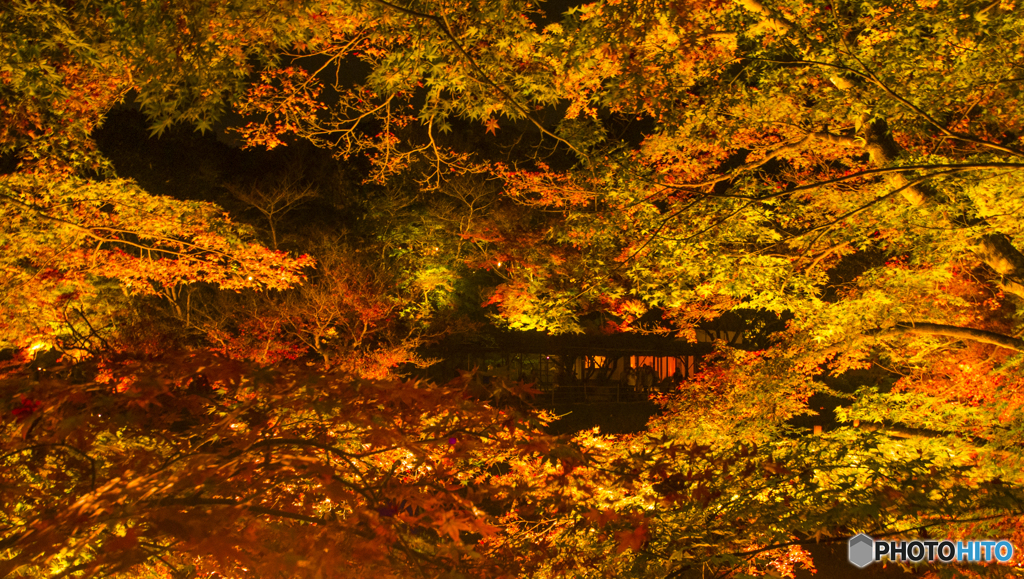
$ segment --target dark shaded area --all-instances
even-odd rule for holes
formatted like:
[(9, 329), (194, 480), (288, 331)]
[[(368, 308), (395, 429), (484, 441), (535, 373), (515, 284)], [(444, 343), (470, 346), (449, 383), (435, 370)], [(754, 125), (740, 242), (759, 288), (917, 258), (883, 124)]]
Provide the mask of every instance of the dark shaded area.
[(582, 404), (557, 404), (549, 408), (561, 418), (549, 427), (551, 434), (570, 434), (600, 426), (601, 434), (632, 434), (644, 430), (649, 419), (661, 411), (658, 405), (649, 401), (639, 401), (637, 402), (613, 402)]
[(874, 364), (871, 368), (848, 371), (840, 375), (834, 376), (827, 375), (817, 378), (836, 394), (816, 393), (808, 401), (808, 408), (816, 412), (816, 415), (805, 415), (792, 418), (789, 422), (792, 426), (811, 430), (816, 426), (821, 426), (824, 432), (840, 426), (835, 415), (836, 408), (850, 403), (851, 398), (842, 395), (852, 395), (861, 387), (873, 387), (882, 392), (890, 391), (898, 376)]
[(862, 569), (856, 567), (849, 562), (847, 554), (847, 546), (846, 542), (813, 544), (806, 547), (813, 557), (817, 573), (813, 574), (805, 570), (797, 570), (796, 579), (859, 579), (920, 577), (928, 567), (923, 565), (908, 570), (895, 563), (872, 563)]

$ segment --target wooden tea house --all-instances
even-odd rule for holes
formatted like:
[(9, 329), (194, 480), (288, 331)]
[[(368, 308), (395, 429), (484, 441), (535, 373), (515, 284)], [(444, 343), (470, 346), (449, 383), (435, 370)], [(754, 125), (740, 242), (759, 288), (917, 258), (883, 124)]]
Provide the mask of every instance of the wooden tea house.
[(497, 380), (531, 382), (540, 393), (538, 403), (638, 401), (656, 393), (668, 391), (694, 376), (700, 367), (702, 357), (711, 351), (711, 342), (718, 338), (734, 344), (742, 343), (742, 334), (738, 332), (711, 332), (699, 330), (697, 344), (667, 337), (629, 334), (594, 336), (590, 335), (563, 335), (553, 336), (536, 332), (507, 333), (496, 336), (493, 344), (486, 346), (460, 346), (436, 354), (444, 361), (432, 368), (433, 379), (445, 379), (454, 376), (458, 370), (475, 370), (479, 379), (485, 383)]

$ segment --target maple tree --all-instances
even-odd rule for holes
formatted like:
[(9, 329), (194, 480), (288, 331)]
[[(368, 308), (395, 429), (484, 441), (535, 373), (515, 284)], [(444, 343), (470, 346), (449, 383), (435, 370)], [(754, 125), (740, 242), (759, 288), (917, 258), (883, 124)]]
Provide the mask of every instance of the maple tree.
[(398, 576), (462, 572), (481, 576), (514, 577), (512, 538), (492, 523), (503, 505), (525, 494), (534, 483), (515, 472), (517, 464), (528, 465), (566, 444), (539, 431), (540, 420), (511, 408), (496, 409), (467, 395), (465, 379), (441, 387), (413, 381), (367, 381), (340, 374), (311, 373), (301, 365), (261, 369), (206, 355), (111, 360), (89, 369), (87, 380), (72, 378), (60, 367), (40, 382), (16, 373), (3, 380), (5, 421), (0, 546), (6, 554), (0, 569), (2, 576), (103, 576), (122, 573), (168, 577), (220, 576), (263, 577), (284, 572), (290, 576)]
[(215, 205), (201, 202), (185, 203), (149, 195), (130, 182), (121, 180), (97, 181), (69, 176), (54, 183), (41, 175), (16, 174), (0, 177), (5, 226), (2, 241), (4, 252), (0, 267), (4, 275), (0, 328), (6, 333), (5, 345), (24, 347), (38, 341), (51, 344), (62, 339), (68, 351), (98, 337), (93, 330), (115, 322), (109, 295), (119, 285), (126, 295), (175, 293), (185, 284), (204, 282), (229, 290), (250, 287), (286, 288), (301, 280), (303, 268), (312, 263), (308, 257), (292, 258), (255, 244), (251, 232), (227, 219)]
[(190, 329), (197, 331), (225, 355), (264, 364), (303, 357), (307, 353), (317, 357), (320, 368), (341, 370), (369, 378), (385, 378), (402, 364), (425, 365), (415, 348), (432, 335), (430, 314), (434, 311), (428, 304), (423, 312), (416, 295), (392, 290), (394, 275), (377, 264), (368, 264), (340, 239), (326, 239), (313, 250), (317, 258), (317, 269), (302, 286), (283, 292), (249, 292), (234, 294), (219, 292), (214, 296), (193, 297), (187, 319)]
[(131, 90), (132, 69), (119, 60), (124, 44), (102, 44), (101, 37), (115, 33), (117, 21), (109, 18), (116, 7), (78, 6), (73, 13), (50, 3), (14, 2), (0, 11), (3, 97), (0, 151), (10, 156), (17, 168), (1, 177), (0, 200), (3, 289), (2, 318), (3, 346), (58, 345), (66, 352), (96, 350), (105, 339), (100, 329), (116, 325), (125, 308), (117, 301), (118, 285), (124, 295), (155, 294), (177, 295), (185, 284), (208, 283), (225, 289), (290, 287), (302, 278), (303, 268), (313, 263), (305, 256), (297, 258), (256, 245), (252, 231), (231, 221), (212, 203), (182, 201), (150, 195), (130, 181), (117, 178), (90, 136), (108, 110)]
[[(1019, 539), (1021, 419), (1018, 311), (1024, 280), (1020, 221), (1022, 25), (1013, 1), (821, 2), (804, 0), (646, 3), (609, 0), (576, 6), (558, 19), (529, 2), (372, 2), (9, 3), (0, 14), (0, 149), (17, 166), (0, 181), (6, 295), (0, 305), (7, 343), (24, 348), (42, 339), (72, 353), (104, 350), (103, 327), (116, 323), (138, 294), (162, 295), (177, 319), (201, 325), (206, 347), (267, 363), (314, 352), (323, 364), (381, 377), (398, 361), (415, 360), (400, 336), (416, 336), (472, 282), (497, 320), (512, 327), (564, 332), (591, 330), (597, 313), (605, 331), (663, 331), (693, 338), (693, 326), (735, 309), (787, 320), (759, 352), (725, 351), (699, 380), (664, 400), (665, 413), (645, 433), (621, 442), (583, 433), (574, 446), (549, 448), (540, 432), (521, 432), (554, 460), (531, 458), (498, 428), (500, 412), (441, 387), (322, 378), (311, 387), (298, 372), (274, 378), (210, 377), (211, 393), (187, 364), (149, 362), (164, 375), (130, 364), (99, 380), (51, 379), (45, 389), (22, 377), (5, 381), (5, 459), (12, 465), (11, 524), (40, 529), (0, 540), (24, 572), (101, 573), (160, 567), (222, 573), (277, 572), (314, 576), (342, 565), (368, 574), (457, 572), (501, 575), (501, 567), (546, 575), (679, 576), (704, 567), (720, 575), (791, 571), (807, 561), (800, 544), (867, 533), (997, 533)], [(181, 120), (208, 131), (230, 109), (244, 118), (232, 128), (248, 145), (278, 148), (303, 138), (354, 164), (367, 159), (366, 181), (382, 187), (365, 215), (376, 263), (335, 242), (309, 284), (284, 295), (255, 290), (290, 288), (312, 262), (262, 248), (212, 204), (155, 197), (116, 176), (91, 139), (107, 111), (130, 94), (160, 135)], [(276, 249), (279, 215), (304, 195), (284, 189), (241, 191), (240, 197), (263, 214)], [(791, 426), (823, 392), (844, 399), (834, 428), (814, 438)], [(480, 446), (450, 435), (455, 414), (424, 417), (456, 399)], [(354, 555), (320, 551), (327, 522), (340, 527)], [(474, 474), (461, 491), (433, 482), (441, 465)], [(401, 476), (362, 443), (414, 462)], [(299, 452), (256, 457), (280, 439), (304, 441)], [(323, 445), (341, 435), (350, 464), (334, 464)], [(231, 517), (204, 520), (237, 534), (203, 534), (196, 521), (230, 508)], [(161, 412), (176, 397), (209, 422)], [(59, 496), (70, 509), (46, 512), (42, 497)], [(225, 298), (206, 286), (253, 292)], [(355, 487), (329, 496), (335, 478)]]

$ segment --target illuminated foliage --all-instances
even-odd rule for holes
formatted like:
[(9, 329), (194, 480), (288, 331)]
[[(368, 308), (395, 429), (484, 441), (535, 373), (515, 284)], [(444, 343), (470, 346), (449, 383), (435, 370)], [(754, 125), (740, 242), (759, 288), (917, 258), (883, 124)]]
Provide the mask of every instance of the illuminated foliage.
[[(562, 446), (453, 387), (313, 376), (283, 365), (272, 373), (168, 358), (34, 381), (18, 374), (4, 383), (6, 535), (0, 542), (21, 574), (115, 573), (166, 566), (177, 574), (395, 575), (684, 576), (689, 570), (788, 574), (806, 559), (799, 545), (864, 532), (999, 533), (1019, 537), (1021, 418), (1019, 300), (1024, 298), (1020, 108), (1024, 26), (1014, 2), (604, 1), (576, 6), (560, 17), (526, 1), (352, 2), (9, 2), (0, 14), (0, 149), (9, 168), (0, 179), (0, 327), (5, 345), (55, 344), (71, 357), (145, 349), (105, 328), (146, 328), (143, 296), (161, 296), (184, 329), (176, 344), (264, 363), (297, 362), (384, 379), (398, 363), (421, 362), (412, 348), (448, 322), (442, 313), (473, 296), (504, 326), (554, 332), (659, 331), (693, 339), (693, 327), (731, 311), (786, 326), (749, 351), (723, 351), (698, 380), (663, 400), (665, 412), (645, 433), (618, 441), (587, 433)], [(304, 139), (362, 170), (361, 213), (326, 236), (331, 247), (302, 246), (322, 259), (306, 285), (293, 289), (313, 260), (266, 249), (210, 203), (158, 197), (117, 176), (91, 140), (110, 109), (128, 98), (148, 116), (155, 136), (185, 122), (204, 132), (237, 112), (228, 130), (250, 147), (279, 148)], [(236, 189), (236, 196), (261, 213), (276, 250), (281, 215), (312, 198), (298, 189)], [(824, 394), (844, 404), (822, 437), (811, 437), (794, 426)], [(494, 394), (474, 383), (477, 399)]]
[(254, 243), (250, 231), (230, 221), (216, 205), (200, 202), (187, 203), (149, 195), (130, 182), (119, 180), (96, 181), (69, 177), (53, 182), (39, 176), (16, 174), (0, 177), (0, 215), (3, 219), (0, 241), (4, 250), (0, 263), (3, 279), (0, 324), (10, 345), (23, 347), (36, 341), (67, 338), (68, 328), (78, 323), (105, 325), (111, 321), (97, 301), (104, 279), (115, 280), (128, 295), (154, 295), (176, 291), (182, 285), (201, 281), (228, 290), (253, 287), (276, 289), (287, 288), (302, 279), (301, 268), (312, 263), (308, 257), (292, 258)]
[[(442, 386), (407, 381), (373, 382), (340, 375), (323, 375), (284, 365), (264, 371), (213, 357), (111, 361), (91, 370), (96, 374), (87, 380), (65, 378), (57, 371), (40, 382), (15, 375), (3, 380), (4, 413), (14, 418), (4, 423), (2, 546), (6, 555), (0, 569), (5, 576), (98, 576), (157, 568), (176, 576), (205, 576), (264, 577), (281, 573), (294, 577), (350, 576), (386, 577), (457, 572), (479, 576), (509, 577), (528, 570), (513, 561), (509, 535), (495, 523), (506, 504), (530, 493), (537, 482), (510, 473), (565, 445), (537, 430), (542, 423), (511, 409), (499, 410), (471, 398), (465, 379)], [(556, 495), (546, 502), (557, 510)]]

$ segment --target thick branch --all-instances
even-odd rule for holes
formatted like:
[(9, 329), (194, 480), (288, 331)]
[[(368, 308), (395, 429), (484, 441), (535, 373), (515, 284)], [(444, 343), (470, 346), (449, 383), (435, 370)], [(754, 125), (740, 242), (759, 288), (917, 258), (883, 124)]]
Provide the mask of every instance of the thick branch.
[(14, 196), (0, 193), (0, 199), (26, 209), (42, 220), (55, 222), (83, 235), (96, 240), (101, 243), (118, 243), (134, 247), (144, 251), (161, 253), (173, 257), (184, 258), (194, 256), (183, 251), (148, 246), (113, 237), (102, 236), (98, 231), (105, 231), (115, 234), (138, 236), (188, 248), (193, 249), (200, 253), (206, 253), (233, 260), (232, 256), (219, 250), (201, 246), (183, 239), (172, 238), (145, 231), (136, 231), (99, 225), (92, 226), (79, 224), (68, 220), (48, 214), (45, 208), (19, 200)]
[(976, 240), (973, 250), (989, 267), (1002, 276), (999, 286), (1006, 292), (1024, 298), (1024, 270), (1024, 255), (1012, 243), (1006, 236), (1000, 233), (995, 233), (983, 236)]
[(992, 442), (984, 437), (967, 435), (962, 429), (954, 431), (941, 430), (897, 425), (889, 423), (872, 423), (861, 422), (858, 427), (863, 430), (877, 432), (896, 438), (942, 438), (956, 436), (979, 447), (987, 446)]
[(1017, 351), (1024, 352), (1024, 340), (988, 331), (941, 324), (922, 322), (898, 322), (895, 326), (879, 331), (879, 335), (898, 333), (952, 337), (958, 339), (990, 344)]
[(794, 27), (793, 23), (782, 17), (769, 12), (762, 3), (757, 0), (738, 0), (738, 3), (748, 10), (759, 15), (762, 19), (749, 33), (755, 33), (759, 30), (766, 29), (785, 34), (791, 32)]
[[(877, 167), (891, 165), (900, 155), (902, 151), (889, 132), (887, 123), (877, 120), (866, 124), (863, 135), (865, 140), (864, 149), (869, 155), (870, 162)], [(935, 198), (935, 190), (923, 185), (917, 185), (906, 188), (907, 180), (903, 173), (894, 173), (889, 177), (891, 185), (897, 188), (903, 188), (902, 195), (907, 202), (916, 207), (922, 207)]]
[(157, 501), (157, 505), (164, 506), (178, 505), (190, 507), (219, 505), (233, 507), (241, 507), (252, 512), (270, 516), (296, 520), (314, 524), (323, 524), (327, 521), (320, 517), (314, 517), (293, 512), (247, 504), (232, 499), (210, 498), (201, 498), (195, 497), (175, 499), (170, 498)]

